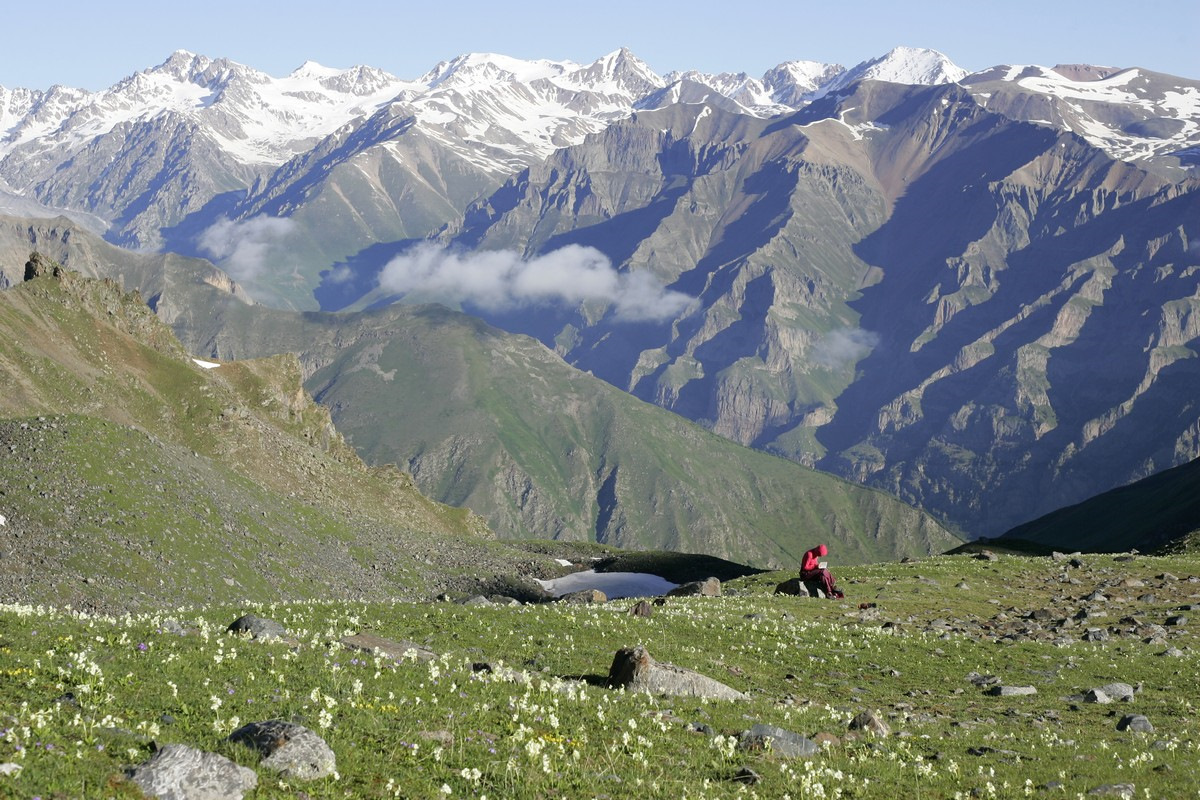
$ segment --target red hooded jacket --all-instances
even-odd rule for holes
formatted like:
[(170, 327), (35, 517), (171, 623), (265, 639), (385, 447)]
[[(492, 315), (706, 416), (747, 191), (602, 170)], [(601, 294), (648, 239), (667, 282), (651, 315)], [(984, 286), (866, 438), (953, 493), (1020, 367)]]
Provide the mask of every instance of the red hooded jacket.
[(806, 572), (814, 571), (820, 568), (819, 565), (821, 558), (827, 555), (828, 549), (825, 544), (819, 544), (818, 546), (807, 551), (802, 558), (801, 571)]

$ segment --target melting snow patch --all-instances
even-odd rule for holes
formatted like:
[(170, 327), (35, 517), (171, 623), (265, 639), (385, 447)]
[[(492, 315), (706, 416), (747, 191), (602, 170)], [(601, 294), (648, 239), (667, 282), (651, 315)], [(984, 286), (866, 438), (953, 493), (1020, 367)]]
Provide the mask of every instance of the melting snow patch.
[(193, 361), (199, 366), (205, 369), (212, 369), (221, 366), (219, 363), (211, 362), (203, 360), (197, 358), (193, 358)]
[(656, 596), (665, 594), (678, 585), (659, 576), (646, 573), (618, 572), (596, 573), (594, 569), (570, 574), (561, 578), (545, 581), (537, 581), (547, 592), (556, 597), (578, 591), (597, 589), (605, 593), (609, 599)]
[(564, 559), (558, 558), (560, 559), (555, 559), (556, 563), (562, 566), (568, 567), (573, 565), (571, 561)]

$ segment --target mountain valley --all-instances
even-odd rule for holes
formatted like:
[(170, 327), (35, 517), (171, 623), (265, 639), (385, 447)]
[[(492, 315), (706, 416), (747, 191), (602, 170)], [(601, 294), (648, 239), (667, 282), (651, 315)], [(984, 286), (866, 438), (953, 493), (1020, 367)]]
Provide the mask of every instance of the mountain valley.
[[(279, 79), (234, 62), (181, 52), (105, 91), (0, 89), (0, 213), (0, 285), (15, 285), (30, 250), (137, 290), (194, 354), (221, 361), (294, 352), (304, 383), (369, 462), (402, 465), (436, 499), (472, 507), (505, 536), (581, 539), (737, 553), (756, 529), (771, 530), (754, 558), (764, 565), (787, 563), (811, 531), (840, 531), (858, 559), (950, 545), (938, 524), (864, 494), (850, 502), (853, 536), (813, 505), (810, 520), (757, 499), (815, 479), (782, 458), (887, 492), (925, 511), (962, 537), (987, 536), (1200, 456), (1197, 364), (1200, 81), (1133, 68), (1001, 66), (971, 74), (930, 49), (900, 48), (851, 68), (794, 60), (762, 75), (657, 74), (626, 49), (586, 64), (471, 54), (442, 63), (413, 81), (366, 66), (334, 71), (311, 62)], [(772, 458), (730, 448), (597, 382), (596, 378)], [(672, 462), (737, 466), (725, 476), (696, 465), (663, 485)], [(642, 430), (672, 431), (669, 446)], [(562, 360), (511, 333), (533, 336)], [(434, 310), (431, 301), (486, 321)], [(854, 494), (832, 481), (830, 497)]]

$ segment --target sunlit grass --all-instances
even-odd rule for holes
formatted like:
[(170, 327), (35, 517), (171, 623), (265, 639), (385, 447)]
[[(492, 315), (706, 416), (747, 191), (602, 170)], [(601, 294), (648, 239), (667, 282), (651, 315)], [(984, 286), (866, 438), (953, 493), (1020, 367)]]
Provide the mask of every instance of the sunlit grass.
[[(255, 798), (484, 797), (962, 797), (1081, 796), (1104, 784), (1133, 783), (1139, 797), (1196, 796), (1199, 784), (1195, 637), (1183, 627), (1169, 642), (1185, 655), (1164, 658), (1164, 647), (1125, 637), (1098, 643), (998, 642), (979, 626), (1009, 609), (1042, 607), (1059, 593), (1081, 598), (1101, 582), (1131, 574), (1147, 581), (1166, 571), (1181, 577), (1145, 615), (1162, 616), (1200, 588), (1186, 579), (1200, 571), (1196, 558), (1115, 560), (1091, 555), (1080, 584), (1055, 582), (1063, 567), (1048, 560), (1008, 558), (994, 564), (962, 557), (840, 570), (849, 600), (830, 602), (771, 595), (778, 574), (730, 582), (726, 597), (673, 599), (647, 619), (627, 614), (630, 604), (466, 607), (450, 603), (305, 604), (197, 609), (150, 615), (99, 618), (57, 609), (12, 605), (0, 608), (0, 762), (12, 765), (0, 779), (2, 797), (139, 797), (124, 770), (149, 758), (153, 743), (187, 743), (257, 769), (258, 756), (226, 741), (230, 731), (247, 722), (279, 718), (303, 724), (324, 737), (338, 757), (336, 776), (293, 786), (261, 768)], [(656, 659), (697, 670), (749, 694), (747, 702), (718, 702), (628, 694), (601, 687), (615, 650), (641, 642)], [(738, 734), (760, 721), (811, 737), (824, 732), (838, 738), (814, 759), (794, 762), (738, 748)], [(441, 655), (433, 661), (394, 660), (344, 649), (336, 641), (360, 630), (423, 644)], [(293, 641), (256, 641), (225, 633), (228, 623), (249, 610), (286, 626)], [(1090, 705), (1072, 696), (1112, 680), (1143, 684), (1133, 703)], [(1037, 686), (1036, 696), (992, 698), (967, 678), (972, 673), (997, 675), (1005, 684)], [(861, 710), (876, 710), (893, 730), (881, 739), (848, 735), (848, 721)], [(1147, 714), (1157, 732), (1142, 734), (1116, 731), (1121, 714)], [(938, 633), (927, 625), (940, 617), (975, 626), (976, 635)], [(761, 776), (753, 785), (733, 780), (743, 766)], [(1116, 608), (1112, 623), (1134, 609)]]

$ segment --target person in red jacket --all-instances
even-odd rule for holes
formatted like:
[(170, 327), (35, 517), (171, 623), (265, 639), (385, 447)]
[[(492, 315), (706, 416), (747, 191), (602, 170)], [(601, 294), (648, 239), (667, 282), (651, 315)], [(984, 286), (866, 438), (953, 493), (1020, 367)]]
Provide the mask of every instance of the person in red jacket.
[(828, 598), (843, 598), (844, 594), (836, 586), (833, 576), (821, 560), (829, 552), (826, 544), (821, 544), (805, 552), (802, 559), (800, 575), (801, 580), (805, 582), (816, 582)]

